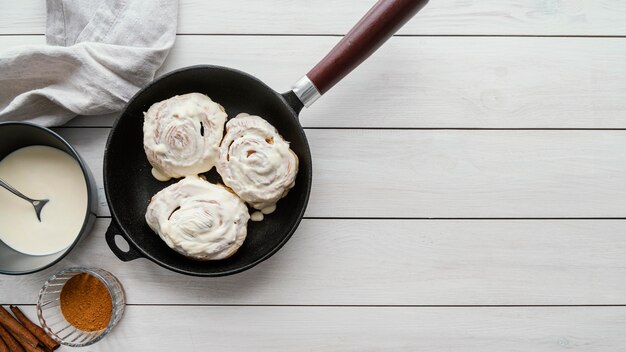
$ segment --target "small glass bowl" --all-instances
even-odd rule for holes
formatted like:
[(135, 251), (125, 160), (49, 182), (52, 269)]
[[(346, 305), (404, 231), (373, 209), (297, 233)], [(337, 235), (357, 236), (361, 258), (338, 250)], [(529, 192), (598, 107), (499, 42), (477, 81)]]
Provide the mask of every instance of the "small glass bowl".
[[(64, 270), (52, 275), (44, 284), (39, 294), (37, 305), (37, 315), (41, 326), (53, 339), (62, 344), (73, 347), (81, 347), (90, 345), (97, 342), (110, 332), (114, 326), (118, 323), (122, 316), (125, 308), (125, 297), (123, 289), (118, 279), (109, 272), (102, 269), (77, 267)], [(87, 273), (97, 278), (107, 287), (112, 299), (112, 316), (106, 328), (98, 331), (84, 331), (77, 328), (70, 324), (63, 316), (60, 306), (60, 297), (61, 291), (66, 282), (73, 277), (82, 273)]]

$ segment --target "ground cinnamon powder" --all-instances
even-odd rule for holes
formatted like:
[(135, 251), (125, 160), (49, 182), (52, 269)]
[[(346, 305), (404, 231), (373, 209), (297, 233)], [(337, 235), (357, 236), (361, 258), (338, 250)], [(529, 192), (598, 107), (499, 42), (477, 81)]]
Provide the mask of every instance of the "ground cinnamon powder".
[(60, 297), (60, 305), (63, 315), (67, 321), (77, 328), (84, 331), (97, 331), (106, 328), (112, 316), (112, 300), (109, 292), (105, 285), (97, 278), (87, 273), (81, 273), (68, 280), (62, 289)]

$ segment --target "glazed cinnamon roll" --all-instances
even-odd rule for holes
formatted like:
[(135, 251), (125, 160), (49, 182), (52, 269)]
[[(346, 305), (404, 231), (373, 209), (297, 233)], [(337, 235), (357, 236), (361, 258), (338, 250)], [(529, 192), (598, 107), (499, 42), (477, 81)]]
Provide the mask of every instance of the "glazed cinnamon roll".
[(153, 104), (144, 115), (143, 131), (144, 135), (144, 149), (148, 159), (153, 168), (152, 173), (154, 177), (161, 181), (191, 175), (196, 175), (210, 170), (215, 165), (218, 155), (218, 149), (223, 133), (224, 124), (227, 116), (223, 107), (202, 93), (190, 93), (175, 97)]
[[(243, 200), (264, 214), (268, 214), (274, 211), (277, 201), (287, 195), (288, 191), (294, 186), (296, 175), (298, 171), (298, 159), (296, 155), (289, 147), (289, 143), (283, 139), (275, 128), (263, 118), (246, 114), (239, 114), (238, 116), (228, 121), (226, 125), (226, 134), (220, 146), (220, 155), (216, 167), (224, 183), (234, 191)], [(255, 221), (262, 220), (262, 213), (255, 212), (252, 216)]]
[(212, 184), (198, 177), (192, 176), (183, 179), (165, 188), (152, 197), (145, 216), (147, 223), (153, 231), (157, 233), (166, 244), (176, 251), (186, 256), (199, 260), (217, 260), (227, 258), (235, 253), (245, 240), (247, 232), (247, 223), (250, 217), (246, 206), (243, 201), (222, 186)]

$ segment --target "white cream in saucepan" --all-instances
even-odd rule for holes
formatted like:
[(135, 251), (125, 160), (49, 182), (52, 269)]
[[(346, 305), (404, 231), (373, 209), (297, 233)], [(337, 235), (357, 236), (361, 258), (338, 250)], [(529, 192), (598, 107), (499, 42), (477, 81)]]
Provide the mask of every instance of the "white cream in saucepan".
[(86, 181), (78, 162), (68, 154), (55, 148), (44, 146), (28, 146), (15, 151), (0, 161), (0, 177), (22, 193), (34, 199), (50, 199), (41, 212), (41, 223), (37, 218), (33, 206), (28, 202), (0, 187), (0, 240), (17, 251), (32, 255), (45, 255), (58, 252), (70, 246), (79, 234), (83, 224), (88, 204), (88, 195)]

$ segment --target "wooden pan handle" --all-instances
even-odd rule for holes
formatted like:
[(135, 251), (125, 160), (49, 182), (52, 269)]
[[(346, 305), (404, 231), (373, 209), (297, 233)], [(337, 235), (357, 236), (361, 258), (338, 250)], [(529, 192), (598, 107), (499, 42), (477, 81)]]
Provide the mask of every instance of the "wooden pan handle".
[[(294, 91), (302, 101), (305, 106), (309, 106), (318, 97), (325, 93), (372, 54), (423, 7), (429, 0), (379, 0), (369, 11), (342, 39), (327, 55), (296, 84)], [(311, 83), (315, 86), (309, 89), (302, 85)], [(306, 97), (317, 95), (315, 99)], [(314, 87), (318, 92), (311, 91)]]

